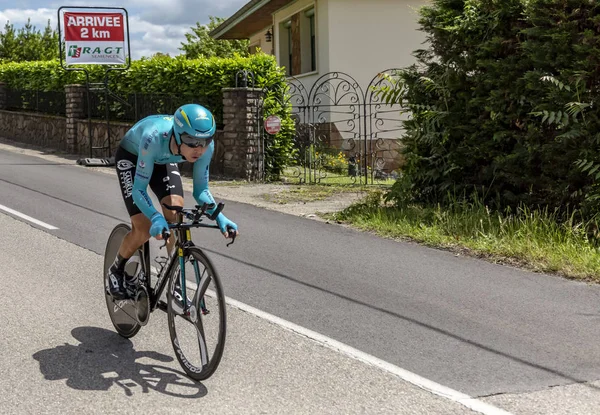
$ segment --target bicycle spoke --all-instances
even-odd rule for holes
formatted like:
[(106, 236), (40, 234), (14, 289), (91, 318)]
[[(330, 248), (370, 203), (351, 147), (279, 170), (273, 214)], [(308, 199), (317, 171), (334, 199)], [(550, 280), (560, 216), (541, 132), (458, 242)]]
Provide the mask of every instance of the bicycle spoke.
[(202, 321), (203, 312), (206, 308), (204, 304), (204, 294), (210, 281), (207, 270), (205, 268), (201, 274), (200, 272), (198, 262), (194, 258), (190, 262), (193, 264), (196, 281), (198, 287), (194, 297), (194, 305), (198, 304), (200, 309), (196, 311), (197, 313), (197, 321), (195, 324), (197, 332), (201, 362), (203, 367), (208, 364), (208, 353)]
[(208, 356), (208, 352), (201, 321), (199, 317), (196, 327), (199, 346), (200, 356), (202, 364), (203, 367), (207, 365), (209, 357)]
[[(190, 306), (180, 314), (176, 306), (182, 302), (177, 297), (175, 289), (175, 281), (183, 275), (179, 271), (172, 277), (169, 290), (171, 298), (168, 316), (170, 331), (177, 358), (188, 375), (194, 379), (201, 380), (211, 375), (219, 364), (223, 350), (225, 338), (225, 308), (223, 292), (212, 265), (200, 250), (196, 248), (189, 248), (190, 252), (185, 261), (186, 290)], [(188, 323), (194, 324), (193, 330)], [(211, 313), (204, 311), (209, 309)]]

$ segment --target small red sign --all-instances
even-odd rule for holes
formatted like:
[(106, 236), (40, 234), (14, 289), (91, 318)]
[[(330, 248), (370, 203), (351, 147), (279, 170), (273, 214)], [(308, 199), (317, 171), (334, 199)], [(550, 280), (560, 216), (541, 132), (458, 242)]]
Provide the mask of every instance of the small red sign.
[(264, 125), (265, 129), (269, 134), (274, 135), (278, 133), (281, 129), (281, 120), (278, 116), (274, 115), (271, 115), (265, 119)]

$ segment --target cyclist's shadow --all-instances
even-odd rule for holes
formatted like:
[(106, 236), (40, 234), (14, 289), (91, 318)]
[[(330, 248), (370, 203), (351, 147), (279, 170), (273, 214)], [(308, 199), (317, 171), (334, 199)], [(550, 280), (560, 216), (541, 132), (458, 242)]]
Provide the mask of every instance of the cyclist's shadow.
[[(150, 389), (173, 396), (187, 398), (197, 398), (207, 395), (206, 386), (188, 379), (183, 372), (147, 361), (170, 362), (174, 360), (171, 356), (149, 351), (141, 352), (135, 350), (131, 341), (120, 336), (112, 331), (95, 327), (78, 327), (71, 331), (73, 337), (79, 341), (79, 345), (64, 344), (51, 349), (42, 350), (34, 354), (33, 358), (39, 362), (40, 369), (46, 380), (66, 380), (66, 384), (73, 389), (84, 390), (107, 390), (113, 385), (121, 386), (128, 397), (134, 394), (132, 388), (139, 386), (143, 393), (148, 393)], [(143, 358), (144, 364), (138, 361)]]

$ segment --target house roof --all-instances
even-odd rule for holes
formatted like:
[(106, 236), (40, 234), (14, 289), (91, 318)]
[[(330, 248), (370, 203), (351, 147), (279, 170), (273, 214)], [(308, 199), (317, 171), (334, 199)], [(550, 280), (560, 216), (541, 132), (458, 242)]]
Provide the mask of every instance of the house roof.
[(272, 14), (284, 6), (295, 0), (251, 0), (240, 9), (233, 15), (208, 34), (215, 39), (244, 39), (272, 24)]

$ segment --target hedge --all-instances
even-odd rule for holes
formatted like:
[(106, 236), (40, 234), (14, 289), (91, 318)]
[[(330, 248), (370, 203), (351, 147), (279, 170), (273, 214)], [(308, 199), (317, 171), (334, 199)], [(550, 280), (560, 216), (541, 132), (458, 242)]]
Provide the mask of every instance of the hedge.
[[(270, 99), (275, 92), (286, 88), (285, 71), (278, 67), (274, 58), (265, 54), (256, 54), (248, 57), (186, 59), (181, 56), (173, 58), (165, 56), (158, 56), (131, 62), (130, 68), (125, 71), (110, 71), (108, 77), (109, 88), (118, 95), (123, 96), (133, 93), (144, 94), (170, 94), (181, 97), (185, 100), (198, 99), (215, 113), (218, 122), (222, 123), (222, 88), (236, 87), (236, 74), (242, 70), (252, 71), (254, 77), (254, 87), (269, 90), (264, 108), (265, 116), (277, 113), (282, 119), (282, 131), (275, 136), (267, 136), (267, 150), (266, 163), (268, 175), (277, 177), (283, 168), (293, 156), (293, 122), (291, 118), (291, 107), (276, 106), (276, 100)], [(4, 82), (9, 88), (23, 90), (63, 91), (66, 84), (85, 84), (86, 80), (84, 72), (78, 71), (67, 71), (62, 68), (59, 61), (8, 63), (0, 64), (0, 82)], [(92, 83), (103, 82), (106, 68), (99, 65), (86, 65)]]
[(581, 209), (586, 216), (596, 214), (600, 206), (600, 118), (598, 113), (600, 93), (600, 6), (596, 1), (578, 0), (433, 0), (431, 4), (421, 9), (420, 25), (428, 39), (427, 48), (414, 52), (419, 62), (401, 72), (401, 81), (394, 90), (386, 92), (388, 100), (401, 102), (410, 110), (411, 118), (405, 125), (407, 132), (403, 139), (406, 163), (402, 177), (396, 184), (391, 198), (399, 202), (409, 200), (427, 203), (449, 203), (461, 196), (483, 198), (488, 205), (499, 208), (526, 206), (562, 210)]

